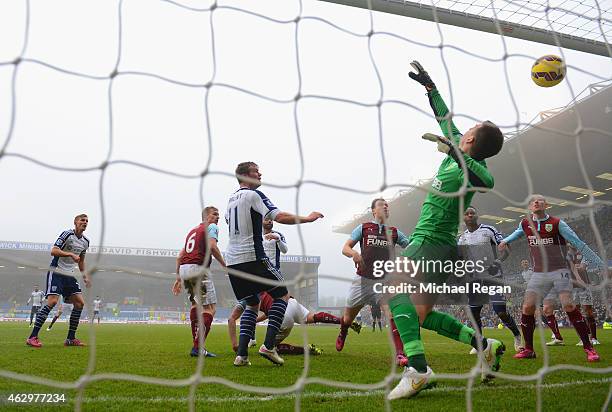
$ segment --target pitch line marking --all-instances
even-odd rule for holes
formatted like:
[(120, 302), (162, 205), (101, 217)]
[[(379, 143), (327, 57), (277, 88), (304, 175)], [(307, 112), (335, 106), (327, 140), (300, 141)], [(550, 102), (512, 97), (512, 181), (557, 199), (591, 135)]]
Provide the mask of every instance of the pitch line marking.
[[(296, 394), (258, 396), (254, 393), (252, 397), (243, 395), (238, 396), (216, 397), (196, 396), (196, 402), (215, 403), (239, 402), (262, 401), (268, 401), (288, 399), (294, 399)], [(138, 401), (145, 402), (163, 403), (168, 402), (177, 403), (184, 403), (188, 401), (189, 397), (151, 397), (153, 398), (139, 397), (102, 396), (94, 398), (85, 397), (84, 403), (115, 402), (134, 402)], [(341, 398), (379, 396), (385, 393), (382, 389), (374, 391), (346, 391), (324, 392), (305, 392), (301, 394), (301, 398), (314, 398), (319, 397), (335, 399)], [(606, 379), (597, 379), (568, 382), (545, 384), (540, 385), (543, 389), (547, 389), (565, 387), (577, 385), (602, 384), (612, 382), (612, 378)], [(472, 388), (472, 391), (494, 390), (531, 389), (536, 389), (536, 384), (512, 384), (510, 385), (488, 386), (481, 386)], [(426, 392), (462, 392), (466, 390), (463, 386), (459, 387), (455, 386), (442, 387), (438, 387), (430, 389)]]

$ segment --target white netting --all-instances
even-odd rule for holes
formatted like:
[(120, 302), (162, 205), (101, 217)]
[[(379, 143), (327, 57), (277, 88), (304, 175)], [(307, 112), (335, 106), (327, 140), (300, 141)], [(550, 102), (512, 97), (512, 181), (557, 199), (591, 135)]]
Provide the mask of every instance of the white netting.
[[(485, 18), (495, 18), (504, 21), (557, 32), (563, 34), (580, 37), (587, 39), (607, 42), (610, 37), (612, 29), (612, 13), (610, 9), (611, 4), (609, 0), (595, 1), (560, 0), (556, 1), (532, 0), (524, 0), (518, 1), (506, 0), (493, 3), (485, 0), (466, 1), (460, 0), (442, 0), (433, 2), (436, 7), (452, 10), (456, 12), (473, 14)], [(420, 1), (415, 3), (431, 6), (431, 2)], [(491, 7), (492, 3), (495, 8)]]
[[(388, 98), (381, 67), (373, 52), (373, 42), (379, 38), (390, 38), (402, 44), (414, 45), (440, 52), (449, 85), (452, 71), (447, 53), (465, 53), (480, 62), (501, 63), (515, 119), (500, 127), (517, 130), (530, 123), (522, 121), (508, 73), (508, 60), (512, 58), (530, 58), (539, 57), (508, 53), (502, 36), (503, 56), (495, 58), (465, 50), (443, 35), (440, 25), (431, 30), (438, 35), (433, 44), (408, 38), (401, 34), (376, 30), (374, 12), (362, 13), (359, 29), (318, 16), (305, 14), (302, 1), (294, 2), (295, 11), (291, 16), (271, 17), (234, 2), (190, 6), (179, 1), (161, 0), (154, 3), (199, 16), (210, 30), (197, 33), (207, 40), (210, 53), (205, 57), (211, 64), (205, 81), (183, 80), (173, 76), (137, 70), (122, 70), (123, 50), (123, 36), (130, 22), (124, 18), (124, 9), (132, 0), (120, 0), (113, 3), (115, 19), (108, 27), (113, 28), (117, 46), (115, 55), (109, 57), (112, 62), (107, 71), (77, 71), (30, 55), (28, 47), (33, 15), (39, 19), (45, 16), (36, 15), (30, 1), (23, 2), (24, 32), (21, 46), (14, 59), (0, 63), (0, 67), (12, 70), (9, 90), (2, 91), (9, 96), (11, 112), (5, 139), (0, 150), (0, 163), (12, 158), (24, 162), (31, 162), (50, 170), (75, 173), (97, 172), (101, 215), (101, 231), (97, 244), (105, 246), (105, 229), (108, 224), (105, 213), (104, 184), (106, 176), (115, 168), (128, 166), (182, 179), (198, 180), (200, 205), (205, 206), (205, 179), (214, 176), (234, 177), (231, 170), (213, 168), (214, 133), (211, 127), (215, 120), (209, 102), (211, 93), (221, 88), (268, 103), (288, 106), (299, 162), (295, 167), (299, 170), (295, 183), (265, 182), (268, 187), (295, 190), (295, 210), (299, 211), (305, 185), (351, 193), (374, 194), (390, 187), (416, 187), (405, 183), (393, 183), (389, 180), (387, 158), (393, 155), (385, 150), (383, 108), (398, 105), (433, 119), (424, 101), (410, 102), (395, 98)], [(107, 151), (98, 163), (66, 168), (51, 159), (10, 151), (13, 141), (20, 92), (18, 82), (20, 71), (34, 69), (47, 70), (102, 85), (106, 99), (102, 106), (107, 112)], [(195, 89), (201, 93), (203, 123), (201, 144), (208, 149), (203, 166), (197, 173), (183, 173), (165, 169), (153, 163), (113, 159), (112, 152), (117, 143), (115, 122), (120, 113), (114, 89), (119, 79), (133, 81), (144, 78), (153, 79), (171, 87)], [(383, 178), (374, 189), (363, 189), (355, 185), (348, 185), (340, 178), (329, 181), (305, 178), (304, 143), (300, 104), (312, 102), (343, 104), (373, 111), (375, 150), (380, 157)], [(286, 45), (295, 75), (291, 90), (279, 96), (262, 92), (260, 88), (227, 83), (218, 80), (220, 69), (217, 64), (221, 51), (216, 45), (215, 35), (221, 18), (228, 16), (239, 17), (264, 25), (278, 25), (286, 28), (291, 43)], [(320, 24), (321, 29), (333, 31), (360, 42), (371, 70), (375, 92), (361, 98), (305, 93), (303, 87), (300, 33), (302, 25), (312, 22)], [(199, 358), (195, 371), (189, 378), (173, 380), (126, 374), (94, 373), (96, 362), (95, 328), (91, 328), (89, 365), (85, 373), (76, 382), (63, 382), (1, 370), (0, 376), (25, 382), (78, 391), (74, 410), (82, 410), (84, 391), (89, 384), (104, 380), (123, 380), (173, 387), (190, 386), (189, 409), (195, 411), (196, 389), (199, 384), (216, 383), (249, 393), (295, 395), (295, 409), (299, 411), (305, 386), (309, 384), (320, 384), (353, 391), (388, 391), (399, 376), (393, 363), (388, 375), (380, 382), (369, 384), (356, 384), (311, 376), (309, 356), (306, 351), (302, 376), (289, 386), (278, 388), (242, 385), (220, 377), (202, 375), (206, 370), (203, 356)], [(452, 7), (467, 12), (534, 25), (605, 42), (610, 29), (610, 11), (605, 2), (596, 2), (591, 5), (570, 1), (547, 4), (507, 1), (500, 6), (489, 2), (454, 2)], [(575, 365), (550, 365), (546, 350), (543, 365), (535, 375), (525, 376), (497, 373), (498, 377), (519, 382), (535, 381), (537, 385), (537, 411), (542, 410), (542, 383), (546, 375), (561, 370), (571, 370), (600, 375), (612, 374), (612, 367), (589, 368)], [(477, 364), (468, 374), (438, 374), (439, 379), (467, 380), (466, 408), (472, 411), (472, 394), (475, 380), (480, 376), (480, 368)], [(589, 209), (590, 220), (602, 258), (606, 259), (604, 246), (593, 218), (593, 208), (601, 203), (591, 196), (586, 204), (573, 204)], [(579, 148), (580, 134), (585, 130), (577, 114), (578, 127), (574, 133), (557, 132), (575, 137)], [(473, 115), (453, 113), (452, 87), (449, 100), (453, 116), (477, 120)], [(525, 202), (517, 202), (494, 190), (495, 194), (516, 206), (524, 206)], [(582, 162), (579, 163), (588, 187), (592, 188)], [(299, 228), (301, 251), (308, 249)], [(611, 130), (594, 130), (603, 135), (612, 138)], [(449, 196), (461, 195), (468, 191), (465, 181), (462, 190)], [(303, 274), (288, 284), (296, 284), (306, 278)], [(605, 293), (608, 278), (597, 288)], [(531, 187), (529, 172), (524, 161), (522, 165)], [(607, 410), (612, 388), (601, 410)], [(607, 79), (606, 75), (588, 73), (595, 78)], [(97, 275), (94, 261), (92, 270), (94, 283)], [(157, 276), (144, 270), (137, 273), (152, 276)], [(303, 328), (304, 341), (307, 345), (307, 333)], [(444, 1), (434, 5), (447, 6)], [(319, 277), (333, 279), (329, 274)], [(582, 70), (570, 64), (570, 69)], [(390, 411), (390, 403), (386, 402), (386, 409)], [(541, 344), (544, 338), (540, 327)]]

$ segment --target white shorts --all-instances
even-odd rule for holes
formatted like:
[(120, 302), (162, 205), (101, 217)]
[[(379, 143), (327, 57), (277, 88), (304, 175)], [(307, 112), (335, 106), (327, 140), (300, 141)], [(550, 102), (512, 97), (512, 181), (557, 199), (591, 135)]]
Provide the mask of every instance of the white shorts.
[(183, 281), (187, 280), (191, 280), (198, 277), (198, 276), (202, 275), (202, 279), (206, 280), (207, 278), (206, 267), (202, 265), (190, 264), (182, 264), (179, 268), (179, 276)]
[(356, 276), (352, 282), (347, 299), (346, 306), (349, 308), (363, 307), (369, 304), (376, 304), (380, 302), (381, 294), (374, 292), (374, 285), (381, 282), (381, 279), (371, 279), (359, 276)]
[(534, 272), (529, 280), (526, 291), (535, 293), (540, 297), (547, 299), (552, 296), (558, 296), (559, 293), (566, 292), (571, 292), (572, 288), (572, 284), (570, 278), (570, 273), (569, 269), (559, 269), (552, 272), (545, 273), (543, 272)]
[(211, 279), (209, 279), (204, 266), (193, 264), (184, 264), (179, 266), (179, 274), (189, 295), (189, 299), (192, 303), (196, 303), (199, 299), (197, 295), (197, 287), (196, 282), (199, 276), (202, 276), (201, 287), (201, 304), (203, 305), (216, 304), (217, 302), (215, 287)]
[(555, 289), (551, 289), (551, 291), (545, 296), (544, 300), (552, 301), (556, 303), (560, 303), (559, 302), (558, 294), (553, 290)]
[(295, 324), (304, 324), (307, 322), (307, 318), (310, 311), (302, 305), (294, 298), (289, 298), (287, 303), (287, 307), (283, 321), (280, 329), (276, 337), (276, 342), (277, 344), (281, 342), (288, 337), (292, 329)]
[(579, 303), (581, 305), (588, 305), (593, 306), (593, 296), (591, 290), (588, 288), (574, 288), (572, 292), (573, 300), (575, 303)]

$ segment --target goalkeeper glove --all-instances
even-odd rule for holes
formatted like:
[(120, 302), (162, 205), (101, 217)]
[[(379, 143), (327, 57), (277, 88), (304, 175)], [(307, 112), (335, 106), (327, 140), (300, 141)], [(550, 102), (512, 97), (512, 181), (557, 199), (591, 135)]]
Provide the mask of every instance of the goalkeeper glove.
[(416, 73), (412, 72), (413, 71), (409, 72), (409, 77), (414, 80), (418, 82), (422, 85), (429, 91), (436, 88), (436, 85), (435, 85), (427, 72), (419, 62), (415, 60), (409, 64), (416, 70)]
[(452, 151), (452, 145), (449, 139), (445, 137), (440, 136), (430, 133), (426, 133), (421, 137), (425, 140), (428, 140), (437, 143), (437, 150), (443, 153), (448, 154)]

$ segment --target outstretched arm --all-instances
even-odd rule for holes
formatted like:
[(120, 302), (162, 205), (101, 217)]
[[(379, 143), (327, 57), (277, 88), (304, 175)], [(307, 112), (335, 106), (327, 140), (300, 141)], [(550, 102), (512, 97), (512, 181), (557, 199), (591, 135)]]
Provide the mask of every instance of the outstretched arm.
[(501, 254), (502, 253), (509, 247), (508, 245), (512, 242), (520, 238), (525, 235), (525, 234), (520, 223), (519, 223), (518, 227), (513, 233), (502, 240), (498, 245), (498, 250)]
[[(504, 237), (501, 232), (494, 228), (494, 237), (493, 242), (494, 240), (495, 245), (499, 245), (504, 239)], [(510, 248), (508, 245), (504, 250), (500, 251), (499, 261), (502, 262), (506, 260), (510, 255)]]
[(306, 223), (314, 222), (318, 219), (323, 218), (322, 214), (318, 212), (312, 212), (306, 217), (301, 216), (292, 214), (287, 212), (280, 212), (275, 215), (274, 221), (278, 222), (278, 223), (290, 225)]
[[(418, 61), (412, 61), (411, 66), (417, 71), (408, 73), (410, 77), (421, 84), (426, 88), (429, 101), (431, 107), (442, 131), (444, 138), (430, 134), (423, 135), (424, 139), (431, 140), (438, 143), (438, 150), (449, 155), (456, 161), (458, 165), (462, 165), (459, 157), (463, 157), (468, 173), (468, 181), (472, 187), (492, 188), (494, 185), (494, 180), (492, 176), (486, 168), (484, 161), (477, 161), (470, 156), (460, 151), (455, 147), (459, 145), (462, 135), (449, 116), (450, 112), (434, 83), (427, 72)], [(454, 145), (455, 149), (451, 146)]]
[(569, 242), (576, 247), (576, 248), (584, 257), (586, 261), (593, 264), (597, 267), (601, 269), (605, 268), (605, 265), (601, 258), (587, 245), (583, 242), (569, 226), (565, 221), (561, 220), (559, 224), (559, 233)]
[(448, 117), (449, 113), (449, 110), (428, 73), (418, 61), (414, 61), (410, 64), (416, 72), (409, 72), (409, 77), (420, 83), (426, 88), (429, 101), (431, 107), (443, 133), (447, 138), (452, 140), (454, 144), (458, 144), (461, 137), (461, 134), (453, 122), (451, 118)]
[(443, 134), (448, 138), (452, 140), (454, 144), (458, 145), (462, 134), (460, 132), (450, 117), (448, 117), (450, 112), (438, 90), (434, 88), (427, 93), (430, 105), (438, 122)]
[(254, 190), (250, 195), (251, 207), (258, 212), (265, 218), (271, 219), (279, 223), (290, 225), (314, 222), (318, 219), (323, 218), (323, 214), (316, 212), (312, 212), (307, 216), (301, 216), (281, 211), (269, 200), (265, 194), (258, 190)]

